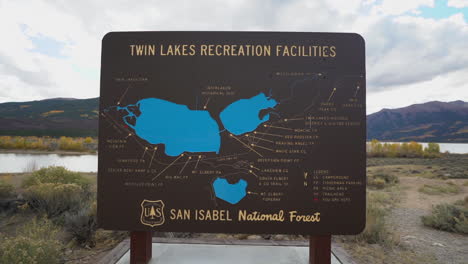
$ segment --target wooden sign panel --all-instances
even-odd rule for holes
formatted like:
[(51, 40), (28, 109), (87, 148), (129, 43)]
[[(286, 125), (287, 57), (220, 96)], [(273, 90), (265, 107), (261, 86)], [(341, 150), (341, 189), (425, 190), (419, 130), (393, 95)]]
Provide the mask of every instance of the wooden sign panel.
[(364, 40), (358, 34), (336, 33), (224, 32), (116, 32), (107, 34), (103, 39), (102, 54), (99, 137), (98, 218), (100, 226), (107, 229), (185, 232), (327, 234), (358, 234), (365, 226), (365, 202), (366, 162), (365, 59)]

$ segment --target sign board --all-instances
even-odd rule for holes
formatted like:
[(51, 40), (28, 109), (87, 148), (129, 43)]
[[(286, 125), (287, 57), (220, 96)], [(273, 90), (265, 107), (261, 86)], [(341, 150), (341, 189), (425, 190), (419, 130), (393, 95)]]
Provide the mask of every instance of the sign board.
[(319, 234), (358, 234), (365, 226), (366, 139), (365, 82), (365, 54), (363, 38), (356, 34), (336, 33), (224, 32), (114, 32), (103, 37), (100, 103), (98, 185), (98, 218), (100, 226), (107, 229), (123, 230), (187, 232)]

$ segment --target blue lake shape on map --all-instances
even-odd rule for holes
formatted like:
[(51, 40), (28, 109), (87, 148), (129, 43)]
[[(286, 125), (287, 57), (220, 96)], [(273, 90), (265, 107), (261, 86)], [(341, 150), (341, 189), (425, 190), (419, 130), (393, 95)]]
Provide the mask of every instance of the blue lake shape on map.
[(212, 184), (215, 194), (215, 196), (231, 204), (236, 204), (246, 196), (246, 189), (248, 184), (245, 180), (241, 179), (236, 183), (230, 184), (226, 179), (218, 177)]
[(258, 117), (261, 110), (275, 107), (278, 103), (273, 99), (269, 98), (263, 93), (261, 93), (249, 99), (241, 99), (232, 103), (225, 108), (220, 114), (220, 118), (225, 128), (231, 133), (235, 135), (239, 135), (250, 132), (254, 131), (260, 125), (265, 122), (269, 120), (271, 114), (267, 114), (262, 118)]
[[(216, 121), (210, 115), (208, 111), (200, 110), (191, 110), (185, 105), (178, 104), (156, 98), (148, 98), (138, 101), (136, 105), (129, 105), (125, 107), (117, 107), (117, 110), (126, 110), (128, 114), (123, 117), (124, 122), (135, 131), (136, 135), (152, 144), (164, 144), (166, 156), (177, 156), (185, 152), (214, 152), (219, 153), (221, 141), (219, 127)], [(130, 110), (130, 106), (137, 106), (141, 114), (138, 116)], [(135, 117), (135, 126), (128, 122), (129, 117)]]

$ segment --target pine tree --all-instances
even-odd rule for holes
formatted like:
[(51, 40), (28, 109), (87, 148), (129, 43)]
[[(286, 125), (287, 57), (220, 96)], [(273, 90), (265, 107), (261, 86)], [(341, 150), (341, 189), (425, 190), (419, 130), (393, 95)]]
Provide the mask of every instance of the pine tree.
[(151, 219), (155, 219), (154, 218), (156, 215), (155, 210), (153, 206), (151, 206), (150, 215)]

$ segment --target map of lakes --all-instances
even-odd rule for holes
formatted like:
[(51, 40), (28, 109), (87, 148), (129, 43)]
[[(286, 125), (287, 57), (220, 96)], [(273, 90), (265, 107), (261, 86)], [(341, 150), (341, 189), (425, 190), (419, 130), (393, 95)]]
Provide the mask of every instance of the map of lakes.
[(261, 110), (275, 107), (278, 103), (273, 99), (265, 97), (267, 96), (263, 93), (261, 93), (249, 99), (241, 99), (230, 104), (221, 112), (220, 117), (223, 124), (226, 129), (231, 133), (235, 135), (239, 135), (250, 132), (256, 130), (259, 125), (266, 122), (271, 118), (269, 112), (260, 118), (259, 115)]
[[(137, 102), (137, 104), (123, 107), (117, 107), (118, 110), (126, 110), (128, 115), (124, 116), (123, 120), (128, 126), (132, 128), (137, 136), (145, 140), (151, 144), (165, 144), (165, 154), (169, 156), (177, 156), (185, 152), (214, 152), (219, 153), (221, 142), (218, 123), (210, 116), (209, 111), (199, 110), (190, 110), (187, 106), (156, 98), (146, 98)], [(140, 113), (138, 116), (131, 107), (136, 106)], [(129, 122), (130, 118), (135, 118), (135, 124), (133, 125)]]
[[(178, 104), (157, 98), (146, 98), (139, 101), (134, 105), (130, 105), (122, 107), (117, 107), (117, 110), (125, 110), (128, 114), (123, 117), (123, 121), (134, 130), (136, 135), (141, 138), (152, 144), (165, 144), (165, 154), (169, 156), (177, 156), (185, 152), (214, 152), (219, 153), (221, 145), (220, 132), (220, 127), (207, 110), (191, 110), (185, 105)], [(227, 131), (235, 135), (239, 135), (251, 132), (258, 128), (261, 124), (268, 121), (270, 116), (267, 112), (261, 119), (259, 111), (275, 107), (277, 103), (274, 99), (268, 98), (263, 92), (251, 98), (237, 100), (226, 107), (220, 114), (220, 118)], [(136, 106), (140, 113), (139, 116), (130, 108)], [(129, 118), (135, 118), (135, 124), (134, 125), (129, 122)]]
[[(187, 106), (156, 98), (146, 98), (140, 100), (134, 105), (118, 106), (116, 110), (124, 110), (128, 113), (123, 118), (124, 123), (134, 130), (137, 136), (152, 144), (165, 144), (165, 154), (169, 156), (178, 156), (185, 152), (214, 152), (218, 154), (221, 146), (220, 127), (207, 110), (191, 110)], [(270, 119), (270, 114), (268, 113), (261, 117), (259, 112), (266, 109), (274, 108), (277, 104), (275, 100), (267, 97), (263, 92), (250, 98), (237, 100), (226, 107), (220, 114), (220, 118), (226, 130), (236, 136), (254, 131), (263, 123)], [(216, 196), (221, 199), (232, 204), (238, 203), (246, 194), (247, 182), (242, 179), (232, 185), (224, 178), (217, 178), (213, 183), (213, 188)], [(135, 120), (134, 124), (128, 121), (131, 119)], [(139, 114), (135, 113), (138, 108)]]
[(246, 190), (248, 183), (243, 179), (241, 179), (237, 182), (231, 185), (226, 179), (218, 177), (214, 181), (212, 185), (216, 196), (217, 197), (231, 204), (236, 204), (246, 196)]

